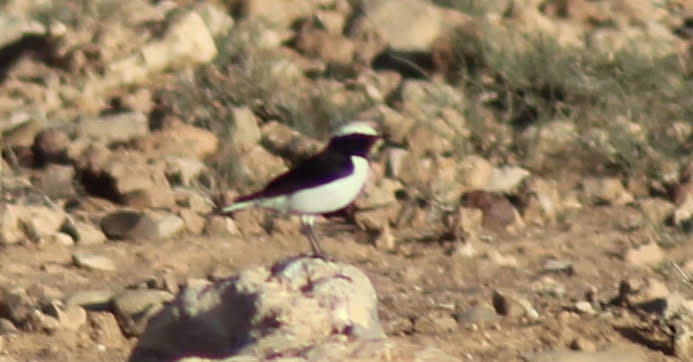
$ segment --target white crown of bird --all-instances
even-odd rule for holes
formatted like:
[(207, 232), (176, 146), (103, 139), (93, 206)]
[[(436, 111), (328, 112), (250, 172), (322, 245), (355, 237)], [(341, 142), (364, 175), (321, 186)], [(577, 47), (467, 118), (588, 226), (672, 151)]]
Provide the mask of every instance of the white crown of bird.
[(335, 136), (338, 137), (356, 134), (361, 134), (373, 136), (378, 136), (378, 132), (375, 127), (373, 123), (369, 121), (353, 121), (343, 125), (335, 132)]

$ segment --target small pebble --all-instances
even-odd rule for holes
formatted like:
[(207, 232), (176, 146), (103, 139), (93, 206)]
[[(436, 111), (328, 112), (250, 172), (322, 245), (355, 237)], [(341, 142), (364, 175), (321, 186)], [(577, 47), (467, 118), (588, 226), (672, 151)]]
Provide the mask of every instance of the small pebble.
[(114, 271), (117, 269), (114, 262), (108, 258), (104, 256), (92, 254), (78, 253), (73, 253), (73, 261), (76, 266), (91, 270), (110, 271)]

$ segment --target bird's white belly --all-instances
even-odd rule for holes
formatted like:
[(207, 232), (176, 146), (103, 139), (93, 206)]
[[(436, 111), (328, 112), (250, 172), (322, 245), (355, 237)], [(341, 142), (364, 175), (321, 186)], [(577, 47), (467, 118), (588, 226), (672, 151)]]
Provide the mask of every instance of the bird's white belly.
[(357, 156), (350, 156), (354, 166), (353, 172), (349, 175), (343, 178), (337, 179), (325, 184), (296, 192), (288, 197), (288, 206), (289, 212), (302, 213), (323, 213), (332, 212), (343, 208), (349, 204), (356, 198), (363, 187), (367, 179), (369, 170), (369, 163), (367, 159)]

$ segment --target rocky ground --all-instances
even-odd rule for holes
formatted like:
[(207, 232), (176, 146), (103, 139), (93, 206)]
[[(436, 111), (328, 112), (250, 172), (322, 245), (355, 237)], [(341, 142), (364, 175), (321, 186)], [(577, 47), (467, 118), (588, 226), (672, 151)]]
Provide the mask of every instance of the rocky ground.
[[(277, 360), (520, 361), (693, 361), (693, 119), (691, 46), (693, 6), (678, 1), (537, 1), (315, 0), (298, 2), (262, 0), (200, 1), (8, 1), (0, 3), (0, 362), (39, 361)], [(372, 154), (372, 176), (353, 209), (317, 223), (323, 247), (334, 261), (295, 257), (310, 250), (295, 221), (255, 209), (224, 218), (214, 211), (237, 195), (253, 190), (322, 146), (332, 129), (350, 119), (374, 120), (385, 136)]]

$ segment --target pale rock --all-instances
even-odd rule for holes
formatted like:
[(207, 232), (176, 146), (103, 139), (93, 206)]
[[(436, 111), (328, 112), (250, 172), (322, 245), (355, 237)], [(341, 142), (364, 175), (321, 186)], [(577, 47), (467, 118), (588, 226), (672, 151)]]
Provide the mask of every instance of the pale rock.
[[(185, 289), (177, 300), (151, 320), (145, 333), (141, 336), (131, 358), (133, 362), (144, 361), (154, 356), (160, 359), (176, 359), (183, 356), (224, 354), (235, 359), (263, 359), (269, 354), (298, 356), (291, 351), (301, 350), (300, 355), (311, 360), (349, 360), (352, 353), (363, 353), (364, 344), (375, 344), (376, 350), (383, 352), (384, 335), (378, 319), (375, 290), (366, 276), (353, 266), (328, 262), (314, 258), (299, 258), (285, 261), (271, 267), (262, 267), (245, 270), (235, 277), (207, 286)], [(361, 360), (383, 360), (370, 353), (361, 355)], [(235, 346), (232, 356), (227, 354), (229, 344)]]
[(551, 222), (555, 220), (558, 214), (564, 208), (558, 188), (556, 180), (548, 180), (538, 177), (532, 177), (527, 181), (526, 190), (530, 196), (523, 210), (523, 217), (525, 221), (535, 223), (541, 225), (546, 221)]
[(5, 174), (0, 177), (0, 188), (5, 192), (12, 191), (27, 190), (32, 188), (33, 186), (31, 182), (27, 177), (19, 175), (9, 174)]
[(460, 207), (457, 213), (456, 228), (455, 232), (467, 236), (472, 239), (474, 239), (480, 235), (483, 230), (483, 212), (481, 209), (477, 208)]
[(214, 3), (202, 2), (195, 5), (195, 10), (201, 17), (204, 21), (211, 34), (216, 37), (226, 35), (234, 27), (234, 20), (225, 8), (219, 4)]
[(219, 141), (216, 135), (210, 131), (181, 122), (176, 122), (169, 127), (152, 132), (150, 136), (145, 139), (141, 150), (153, 158), (163, 158), (174, 156), (194, 158), (199, 160), (203, 160), (211, 156), (217, 152), (219, 145)]
[[(37, 116), (29, 112), (23, 111), (18, 111), (7, 114), (7, 116), (0, 120), (0, 136), (1, 136), (21, 126), (26, 123), (31, 121), (31, 119)], [(16, 103), (17, 107), (22, 103)], [(10, 104), (15, 104), (14, 102)]]
[[(383, 106), (392, 94), (396, 91), (400, 84), (403, 77), (400, 73), (390, 70), (383, 70), (377, 71), (370, 69), (364, 69), (357, 77), (356, 81), (357, 89), (359, 89), (376, 105), (370, 109), (363, 112), (367, 113), (372, 109), (376, 109)], [(357, 119), (373, 119), (375, 118), (358, 116)], [(360, 52), (355, 54), (356, 58), (362, 54)], [(401, 132), (396, 132), (396, 134), (401, 134)]]
[(340, 34), (333, 34), (319, 28), (310, 23), (305, 23), (297, 33), (294, 42), (297, 49), (304, 55), (308, 57), (321, 59), (327, 62), (339, 64), (348, 64), (352, 62), (356, 46), (352, 40)]
[[(222, 231), (222, 234), (230, 232), (232, 236), (235, 233), (234, 227), (235, 228), (240, 231), (241, 235), (246, 237), (266, 234), (266, 230), (265, 228), (267, 213), (266, 211), (258, 208), (252, 208), (254, 209), (249, 209), (233, 214), (233, 224), (224, 224), (224, 227), (230, 231)], [(276, 228), (277, 221), (275, 221), (275, 226)]]
[(72, 258), (75, 265), (89, 270), (104, 271), (113, 271), (117, 270), (115, 263), (110, 259), (102, 255), (90, 254), (79, 252), (73, 254)]
[(138, 225), (133, 232), (141, 238), (154, 239), (166, 239), (174, 236), (180, 233), (185, 228), (185, 224), (182, 218), (174, 214), (163, 212), (152, 212), (148, 211), (144, 213), (146, 219), (150, 219), (152, 228), (144, 223)]
[(222, 236), (239, 236), (240, 232), (233, 219), (220, 215), (213, 215), (209, 220), (205, 228), (205, 232), (207, 235)]
[(548, 276), (544, 276), (539, 279), (531, 283), (531, 288), (537, 295), (544, 296), (549, 296), (555, 298), (562, 298), (566, 293), (566, 289), (563, 284)]
[(297, 131), (284, 124), (277, 121), (270, 121), (263, 125), (261, 129), (262, 137), (262, 143), (270, 152), (292, 160), (303, 159), (308, 157), (318, 152), (322, 147), (321, 142), (303, 135)]
[(18, 126), (2, 133), (3, 146), (5, 147), (16, 146), (30, 148), (35, 142), (36, 138), (47, 126), (45, 119), (41, 118), (31, 118), (31, 119), (18, 125)]
[(692, 220), (693, 216), (693, 195), (689, 195), (681, 205), (677, 206), (673, 214), (673, 220), (674, 224), (680, 227), (686, 223)]
[(582, 182), (582, 186), (584, 195), (587, 200), (592, 203), (601, 203), (605, 202), (613, 205), (620, 206), (629, 204), (635, 201), (634, 197), (624, 188), (623, 184), (619, 178), (611, 177), (587, 177)]
[(357, 18), (352, 31), (355, 36), (363, 36), (372, 31), (378, 34), (388, 46), (397, 51), (408, 52), (427, 52), (434, 41), (443, 35), (448, 28), (461, 25), (468, 21), (468, 16), (454, 10), (441, 8), (431, 3), (420, 0), (386, 0), (365, 2), (362, 9), (363, 15)]
[(96, 142), (87, 138), (76, 138), (71, 141), (67, 147), (66, 152), (66, 157), (71, 160), (79, 162), (80, 159), (93, 152), (98, 152), (100, 157), (105, 157), (106, 154), (110, 153), (110, 151), (106, 145)]
[(183, 219), (176, 215), (166, 212), (148, 211), (143, 212), (129, 211), (118, 211), (105, 216), (101, 221), (101, 227), (105, 234), (111, 239), (148, 240), (152, 240), (163, 239), (171, 237), (182, 231), (186, 227)]
[(402, 162), (408, 167), (405, 167), (401, 170), (399, 179), (408, 187), (420, 190), (425, 189), (432, 178), (432, 175), (437, 171), (434, 166), (434, 162), (432, 158), (428, 157), (418, 157), (411, 152), (408, 152), (405, 156)]
[(259, 126), (257, 117), (253, 113), (251, 109), (247, 107), (234, 107), (231, 111), (234, 127), (229, 140), (232, 147), (238, 152), (245, 152), (249, 150), (253, 147), (260, 141), (262, 134)]
[(201, 234), (205, 228), (206, 222), (205, 218), (200, 215), (196, 212), (188, 209), (180, 209), (178, 214), (184, 222), (185, 226), (185, 230), (195, 235)]
[(452, 255), (461, 257), (466, 258), (472, 258), (476, 256), (479, 252), (472, 243), (473, 237), (465, 237), (465, 242), (459, 242), (455, 243), (455, 245), (452, 250)]
[(47, 332), (48, 333), (52, 333), (60, 329), (61, 325), (57, 318), (43, 313), (38, 309), (34, 309), (29, 314), (25, 322), (25, 327), (30, 330)]
[(449, 153), (453, 150), (454, 146), (450, 138), (441, 134), (428, 125), (423, 125), (423, 124), (413, 128), (407, 136), (407, 142), (410, 152), (420, 157), (431, 155), (441, 155)]
[(664, 253), (660, 247), (654, 241), (649, 243), (632, 249), (627, 250), (624, 255), (624, 260), (628, 263), (635, 266), (649, 266), (658, 264), (664, 260)]
[(166, 272), (161, 278), (161, 286), (162, 290), (168, 291), (174, 295), (177, 295), (180, 291), (180, 287), (177, 279), (175, 275), (170, 272)]
[(65, 305), (68, 306), (74, 305), (83, 307), (89, 310), (101, 310), (107, 308), (110, 304), (112, 299), (115, 294), (112, 290), (104, 289), (95, 289), (91, 290), (81, 290), (77, 291), (65, 298)]
[(49, 197), (54, 199), (67, 198), (76, 194), (74, 183), (76, 172), (73, 166), (50, 164), (43, 171), (39, 176), (39, 181), (42, 191)]
[(3, 11), (0, 15), (0, 48), (4, 48), (9, 45), (19, 40), (25, 36), (36, 36), (45, 35), (47, 28), (38, 21), (16, 13), (7, 12)]
[(405, 189), (403, 184), (397, 180), (383, 177), (368, 183), (367, 184), (363, 192), (363, 197), (359, 197), (355, 202), (359, 209), (381, 208), (387, 206), (391, 206), (397, 203), (396, 193)]
[(61, 231), (70, 235), (75, 242), (79, 245), (90, 245), (103, 244), (107, 239), (105, 234), (98, 228), (90, 223), (79, 221), (71, 221), (69, 220), (62, 226)]
[(26, 290), (29, 296), (37, 301), (39, 305), (45, 306), (48, 303), (54, 302), (59, 300), (64, 297), (63, 291), (53, 286), (37, 283), (32, 283)]
[(35, 241), (39, 241), (45, 236), (58, 231), (60, 227), (56, 229), (55, 225), (66, 220), (66, 214), (62, 211), (39, 207), (32, 210), (24, 210), (29, 212), (23, 216), (20, 222), (25, 235), (30, 240)]
[(375, 244), (376, 248), (383, 250), (390, 251), (394, 250), (396, 246), (396, 240), (393, 234), (389, 223), (384, 223), (382, 228), (378, 236), (375, 240), (374, 244)]
[(145, 136), (149, 133), (149, 123), (147, 118), (144, 114), (135, 112), (115, 114), (96, 118), (82, 118), (78, 124), (76, 132), (78, 137), (83, 137), (97, 141), (108, 145), (112, 144), (125, 143), (138, 138)]
[(405, 165), (404, 161), (408, 152), (406, 149), (395, 147), (388, 147), (383, 151), (386, 159), (387, 174), (389, 177), (398, 178), (400, 175), (402, 170)]
[(238, 161), (238, 175), (248, 180), (252, 180), (255, 184), (260, 185), (264, 184), (273, 178), (279, 175), (287, 170), (287, 166), (281, 158), (267, 151), (261, 146), (257, 145), (244, 154)]
[(151, 162), (140, 153), (121, 151), (114, 152), (97, 147), (88, 149), (78, 160), (76, 167), (81, 175), (81, 180), (86, 190), (92, 194), (112, 199), (134, 207), (142, 208), (151, 207), (173, 207), (175, 203), (174, 195), (170, 188), (165, 172), (166, 165), (162, 162)]
[[(293, 58), (281, 57), (274, 59), (269, 59), (267, 63), (266, 68), (270, 76), (276, 80), (277, 84), (284, 85), (288, 87), (295, 87), (304, 91), (309, 91), (303, 69), (306, 66), (300, 62), (301, 58)], [(336, 85), (340, 83), (335, 81)]]
[(122, 331), (127, 336), (137, 336), (144, 332), (150, 319), (157, 314), (164, 308), (164, 304), (174, 299), (173, 295), (165, 291), (144, 289), (138, 290), (134, 289), (132, 290), (125, 290), (114, 297), (112, 304), (113, 311), (119, 319)]
[(464, 182), (470, 180), (466, 177), (470, 174), (461, 174), (460, 163), (452, 158), (448, 157), (434, 157), (433, 168), (427, 187), (436, 200), (440, 202), (453, 204), (459, 201), (460, 198), (469, 185)]
[(3, 286), (0, 290), (0, 310), (2, 314), (0, 317), (6, 318), (16, 325), (21, 325), (29, 319), (31, 314), (37, 307), (37, 303), (36, 299), (31, 297), (24, 288), (18, 287)]
[(172, 301), (174, 297), (171, 293), (161, 290), (139, 289), (127, 289), (113, 296), (112, 304), (115, 312), (119, 315), (133, 316), (146, 310), (151, 305), (160, 304)]
[(21, 205), (5, 204), (0, 206), (0, 244), (11, 244), (26, 240), (38, 241), (48, 235), (53, 234), (58, 231), (67, 218), (67, 214), (60, 210), (42, 206), (32, 205)]
[(562, 273), (566, 273), (571, 276), (574, 272), (574, 268), (572, 263), (566, 260), (556, 259), (549, 259), (544, 263), (543, 267), (543, 271), (547, 272)]
[(494, 264), (505, 267), (518, 268), (519, 264), (517, 260), (514, 256), (510, 255), (504, 255), (497, 251), (498, 250), (493, 249), (488, 252), (487, 256)]
[(508, 193), (518, 188), (521, 183), (530, 176), (530, 172), (523, 168), (515, 166), (503, 166), (493, 168), (489, 183), (485, 188), (486, 191)]
[(76, 305), (63, 306), (59, 303), (50, 303), (44, 310), (45, 313), (57, 319), (61, 327), (70, 331), (78, 331), (87, 321), (87, 313), (85, 309), (80, 306)]
[(465, 140), (472, 136), (472, 132), (469, 128), (469, 121), (461, 113), (461, 111), (454, 107), (445, 107), (440, 110), (440, 117), (441, 124), (445, 124), (453, 133), (455, 137), (461, 140)]
[(88, 315), (89, 323), (92, 328), (92, 334), (89, 335), (93, 338), (94, 343), (102, 345), (108, 348), (121, 348), (128, 343), (123, 334), (114, 315), (112, 313), (103, 311), (91, 311)]
[(152, 114), (154, 110), (156, 100), (154, 98), (153, 91), (143, 86), (131, 92), (120, 95), (120, 100), (122, 104), (122, 108), (130, 110), (135, 113), (147, 114)]
[(188, 278), (183, 284), (185, 288), (189, 288), (192, 289), (201, 290), (207, 287), (209, 287), (214, 284), (209, 279), (203, 278)]
[(459, 176), (461, 184), (465, 186), (465, 190), (483, 190), (489, 183), (493, 174), (493, 166), (485, 159), (477, 155), (469, 155), (457, 161), (459, 170)]
[(49, 244), (54, 244), (61, 245), (69, 247), (74, 245), (74, 241), (72, 237), (68, 234), (63, 232), (57, 232), (45, 236), (44, 241)]
[(381, 233), (389, 226), (390, 220), (396, 216), (394, 207), (380, 207), (372, 209), (360, 211), (355, 216), (356, 224), (367, 230)]
[(205, 196), (201, 195), (199, 191), (194, 188), (176, 187), (174, 190), (176, 200), (176, 204), (181, 207), (185, 208), (202, 215), (211, 213), (214, 209), (215, 206), (211, 200)]
[(19, 332), (19, 330), (14, 324), (11, 320), (4, 318), (0, 318), (0, 336), (5, 335), (15, 334)]
[(533, 307), (529, 301), (524, 297), (510, 291), (500, 291), (496, 290), (493, 294), (492, 300), (494, 308), (498, 314), (513, 317), (519, 317), (524, 316), (535, 320), (539, 318), (539, 314)]
[(381, 125), (383, 136), (391, 141), (401, 145), (405, 144), (408, 134), (414, 127), (416, 123), (414, 118), (406, 116), (384, 104), (378, 104), (360, 113), (358, 117), (360, 119), (370, 119)]
[(191, 65), (210, 62), (216, 55), (217, 51), (213, 38), (199, 13), (192, 11), (183, 15), (169, 27), (162, 40), (153, 41), (147, 44), (137, 53), (108, 65), (107, 76), (102, 81), (101, 87), (107, 89), (125, 84), (130, 84), (143, 82), (152, 74), (160, 72), (167, 68), (182, 65)]
[(673, 215), (675, 208), (674, 204), (669, 201), (659, 198), (645, 198), (637, 200), (637, 203), (640, 209), (646, 218), (655, 225), (662, 225), (667, 219)]
[(586, 301), (577, 301), (574, 306), (576, 311), (577, 311), (582, 314), (592, 315), (596, 314), (596, 312), (593, 307), (592, 304)]
[(198, 176), (207, 170), (207, 166), (200, 160), (193, 158), (185, 157), (171, 156), (165, 158), (165, 174), (167, 179), (172, 184), (181, 184), (185, 186), (190, 186)]

